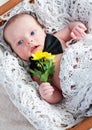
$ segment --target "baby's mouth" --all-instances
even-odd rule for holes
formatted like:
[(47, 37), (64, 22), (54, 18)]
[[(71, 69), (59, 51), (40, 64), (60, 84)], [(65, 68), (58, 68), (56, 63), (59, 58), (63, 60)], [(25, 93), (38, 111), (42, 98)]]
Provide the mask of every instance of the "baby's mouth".
[(37, 49), (39, 46), (40, 45), (32, 47), (31, 48), (31, 53), (34, 53)]

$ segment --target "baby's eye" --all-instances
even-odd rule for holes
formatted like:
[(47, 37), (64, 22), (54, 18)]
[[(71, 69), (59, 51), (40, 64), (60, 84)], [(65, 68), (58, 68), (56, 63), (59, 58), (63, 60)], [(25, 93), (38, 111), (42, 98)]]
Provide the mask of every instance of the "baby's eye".
[(31, 35), (34, 35), (36, 33), (33, 31), (32, 30)]
[(19, 40), (21, 41), (18, 41), (18, 45), (21, 45), (23, 42), (23, 40)]

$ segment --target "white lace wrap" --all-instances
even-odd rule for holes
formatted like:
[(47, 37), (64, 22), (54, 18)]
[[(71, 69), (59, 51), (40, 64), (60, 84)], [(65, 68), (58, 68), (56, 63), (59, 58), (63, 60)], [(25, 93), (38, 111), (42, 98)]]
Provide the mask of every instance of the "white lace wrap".
[(71, 46), (71, 44), (68, 48), (64, 53), (63, 58), (62, 56), (62, 61), (60, 69), (60, 76), (61, 84), (61, 88), (63, 92), (64, 100), (64, 104), (69, 112), (75, 114), (75, 117), (80, 115), (81, 116), (92, 116), (92, 105), (91, 107), (92, 101), (92, 95), (91, 97), (92, 89), (92, 54), (92, 34), (87, 34), (87, 36), (83, 39), (79, 41), (75, 44)]
[[(61, 65), (60, 76), (62, 89), (64, 97), (63, 101), (60, 103), (55, 105), (51, 105), (46, 102), (42, 100), (38, 92), (38, 84), (32, 80), (29, 74), (25, 68), (26, 66), (27, 68), (27, 63), (24, 62), (19, 59), (11, 50), (6, 44), (3, 39), (2, 35), (3, 29), (3, 25), (0, 29), (0, 84), (4, 87), (8, 94), (11, 100), (28, 121), (38, 130), (64, 130), (74, 125), (84, 118), (84, 116), (91, 116), (92, 114), (91, 106), (92, 102), (91, 94), (92, 92), (92, 75), (92, 44), (91, 46), (92, 40), (92, 36), (90, 35), (89, 35), (74, 45), (69, 46), (69, 48), (64, 52), (63, 59)], [(35, 4), (33, 5), (28, 4), (28, 0), (23, 0), (23, 2), (14, 8), (10, 13), (11, 14), (8, 18), (4, 16), (2, 16), (3, 19), (7, 19), (13, 15), (20, 12), (25, 11), (30, 11), (34, 12), (39, 21), (45, 28), (47, 32), (52, 33), (58, 31), (71, 21), (80, 19), (82, 21), (87, 25), (90, 33), (92, 31), (91, 26), (91, 22), (88, 22), (91, 16), (92, 8), (91, 0), (83, 0), (85, 1), (77, 0), (51, 0), (53, 1), (47, 0), (35, 0)]]

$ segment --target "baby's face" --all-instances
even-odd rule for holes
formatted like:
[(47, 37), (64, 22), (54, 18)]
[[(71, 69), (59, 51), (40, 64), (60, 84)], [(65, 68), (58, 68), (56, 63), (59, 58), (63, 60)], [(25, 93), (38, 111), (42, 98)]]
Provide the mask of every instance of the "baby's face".
[(5, 36), (7, 40), (10, 44), (10, 45), (15, 52), (18, 56), (25, 60), (28, 60), (30, 56), (38, 50), (42, 51), (43, 49), (46, 35), (43, 29), (38, 24), (33, 17), (26, 15), (24, 16), (23, 16), (19, 18), (12, 23), (6, 28), (5, 32)]

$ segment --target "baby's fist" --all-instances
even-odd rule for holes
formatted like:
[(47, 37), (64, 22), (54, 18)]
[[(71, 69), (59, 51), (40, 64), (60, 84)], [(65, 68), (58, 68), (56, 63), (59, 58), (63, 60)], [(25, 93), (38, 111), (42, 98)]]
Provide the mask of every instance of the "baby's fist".
[(84, 37), (86, 34), (85, 32), (87, 29), (85, 25), (83, 23), (79, 22), (80, 23), (77, 23), (75, 27), (72, 29), (71, 36), (73, 39), (78, 40)]
[(41, 83), (39, 87), (39, 92), (42, 98), (46, 100), (52, 96), (54, 91), (54, 90), (53, 86), (49, 85), (51, 84), (47, 82), (43, 83)]

